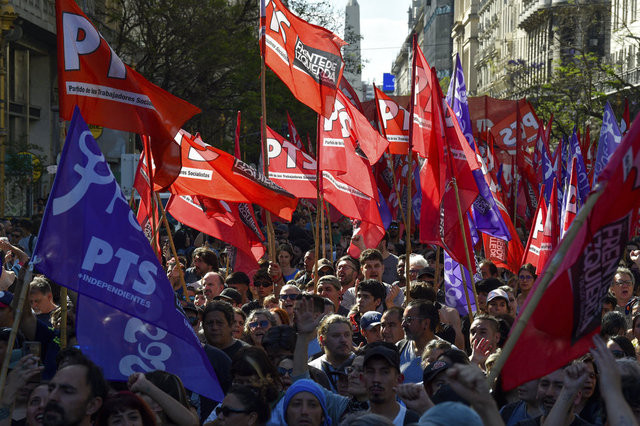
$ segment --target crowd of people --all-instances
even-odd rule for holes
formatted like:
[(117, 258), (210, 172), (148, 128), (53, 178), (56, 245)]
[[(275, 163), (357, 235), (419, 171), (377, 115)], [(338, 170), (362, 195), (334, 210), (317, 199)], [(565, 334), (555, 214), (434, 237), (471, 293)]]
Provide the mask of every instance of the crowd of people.
[[(555, 371), (510, 390), (503, 389), (501, 375), (491, 384), (486, 379), (501, 353), (503, 345), (537, 278), (534, 266), (525, 263), (515, 274), (485, 259), (478, 264), (476, 312), (470, 317), (445, 304), (442, 252), (428, 245), (413, 244), (414, 251), (406, 257), (404, 237), (397, 222), (393, 222), (377, 249), (362, 249), (358, 259), (347, 254), (348, 245), (362, 242), (352, 238), (348, 220), (326, 227), (334, 244), (315, 251), (308, 212), (298, 211), (290, 224), (274, 224), (278, 246), (274, 261), (262, 260), (255, 271), (233, 270), (225, 244), (183, 226), (172, 234), (178, 258), (169, 249), (169, 235), (161, 234), (162, 256), (167, 275), (189, 323), (198, 336), (225, 395), (223, 401), (214, 401), (184, 388), (180, 377), (162, 370), (133, 373), (127, 383), (106, 381), (100, 368), (76, 347), (74, 293), (65, 300), (60, 299), (60, 287), (41, 274), (31, 280), (24, 306), (17, 306), (20, 269), (28, 262), (37, 236), (37, 222), (4, 222), (0, 228), (3, 265), (0, 280), (0, 356), (11, 356), (5, 387), (0, 390), (0, 425), (255, 425), (567, 425), (631, 425), (640, 423), (640, 319), (638, 294), (640, 290), (640, 239), (630, 241), (607, 295), (602, 301), (602, 328), (589, 353)], [(60, 348), (61, 303), (67, 303), (67, 347)], [(22, 315), (13, 351), (6, 351), (12, 325), (16, 315)], [(408, 262), (410, 286), (406, 283), (405, 268)]]

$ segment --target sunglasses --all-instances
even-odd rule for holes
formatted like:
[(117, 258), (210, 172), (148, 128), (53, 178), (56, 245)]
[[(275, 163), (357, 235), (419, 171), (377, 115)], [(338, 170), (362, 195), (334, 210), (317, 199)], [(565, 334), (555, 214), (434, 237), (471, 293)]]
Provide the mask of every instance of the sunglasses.
[(269, 321), (265, 320), (260, 320), (262, 321), (254, 321), (250, 323), (249, 322), (249, 327), (253, 329), (260, 327), (261, 328), (265, 328), (269, 325)]
[(293, 368), (287, 369), (283, 367), (278, 367), (278, 371), (281, 376), (283, 376), (287, 375), (291, 376), (293, 372)]
[(216, 407), (215, 411), (217, 416), (220, 417), (221, 413), (224, 417), (228, 417), (232, 414), (242, 414), (250, 412), (246, 410), (244, 410), (234, 409), (227, 406), (222, 405), (217, 407)]
[(289, 300), (296, 300), (298, 299), (300, 295), (298, 294), (281, 294), (280, 296), (279, 294), (279, 299), (284, 301)]
[(269, 287), (273, 285), (273, 283), (271, 282), (261, 281), (263, 282), (254, 282), (254, 286), (257, 287)]

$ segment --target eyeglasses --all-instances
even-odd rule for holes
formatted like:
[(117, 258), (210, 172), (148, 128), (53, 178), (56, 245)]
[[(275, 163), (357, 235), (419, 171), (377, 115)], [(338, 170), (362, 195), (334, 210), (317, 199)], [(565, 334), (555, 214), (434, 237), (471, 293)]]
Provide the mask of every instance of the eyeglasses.
[(301, 296), (298, 294), (280, 294), (279, 297), (280, 300), (285, 300), (283, 301), (290, 300), (296, 300)]
[(221, 413), (224, 417), (229, 417), (231, 413), (232, 414), (245, 414), (250, 412), (246, 410), (242, 410), (231, 408), (227, 406), (222, 405), (217, 407), (216, 407), (215, 411), (217, 416), (220, 417)]
[(528, 275), (519, 275), (519, 279), (523, 281), (529, 280), (534, 278), (532, 277), (534, 276)]
[(278, 371), (281, 376), (283, 376), (287, 375), (291, 376), (293, 372), (293, 368), (287, 369), (283, 367), (278, 367)]
[(418, 317), (407, 316), (402, 319), (402, 322), (409, 323), (413, 322), (415, 320), (422, 320), (426, 318)]
[(249, 327), (253, 329), (260, 327), (261, 328), (265, 328), (269, 325), (269, 321), (265, 320), (260, 320), (262, 321), (254, 321), (250, 323), (249, 322)]
[(273, 283), (272, 282), (262, 281), (257, 281), (259, 282), (254, 282), (254, 286), (257, 287), (269, 287), (273, 285)]
[(631, 285), (633, 284), (632, 281), (619, 280), (615, 280), (617, 281), (614, 281), (614, 284), (619, 286), (626, 285)]

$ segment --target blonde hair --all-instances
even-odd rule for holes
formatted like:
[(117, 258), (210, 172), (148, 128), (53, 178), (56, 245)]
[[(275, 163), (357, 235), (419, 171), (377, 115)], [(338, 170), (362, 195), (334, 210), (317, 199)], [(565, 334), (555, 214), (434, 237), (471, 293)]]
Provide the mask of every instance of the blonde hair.
[(334, 324), (341, 323), (348, 325), (351, 331), (351, 322), (346, 317), (336, 314), (332, 314), (325, 317), (321, 322), (318, 329), (318, 335), (325, 337), (327, 334), (330, 326)]

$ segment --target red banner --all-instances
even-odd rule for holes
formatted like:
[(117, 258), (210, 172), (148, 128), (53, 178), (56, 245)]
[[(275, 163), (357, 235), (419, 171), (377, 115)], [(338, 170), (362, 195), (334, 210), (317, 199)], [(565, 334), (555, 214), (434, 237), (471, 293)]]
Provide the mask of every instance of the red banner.
[(269, 167), (269, 175), (270, 179), (299, 198), (317, 199), (317, 194), (316, 182), (317, 178), (316, 172), (317, 166), (315, 159), (271, 129), (267, 126), (267, 136)]
[[(513, 350), (509, 356), (502, 371), (503, 386), (507, 391), (521, 384), (554, 371), (587, 352), (592, 345), (592, 336), (598, 332), (601, 324), (601, 299), (608, 291), (630, 235), (632, 214), (640, 203), (640, 124), (637, 119), (613, 155), (599, 179), (600, 186), (597, 200), (587, 200), (583, 209), (588, 209), (593, 202), (593, 209), (585, 213), (584, 224), (578, 229), (566, 252), (558, 253), (558, 248), (552, 255), (551, 265), (560, 264)], [(540, 277), (529, 295), (526, 306), (539, 284)]]
[(261, 0), (262, 24), (262, 47), (266, 63), (289, 88), (295, 97), (321, 115), (330, 116), (338, 86), (341, 79), (344, 66), (340, 50), (346, 43), (327, 29), (309, 23), (290, 12), (279, 0)]
[(408, 151), (410, 116), (409, 111), (390, 98), (376, 87), (374, 88), (377, 107), (378, 122), (383, 134), (389, 142), (389, 153), (406, 155)]
[(199, 113), (200, 109), (154, 85), (123, 63), (73, 0), (56, 0), (58, 62), (58, 76), (60, 115), (61, 119), (70, 120), (76, 104), (88, 123), (125, 131), (150, 135), (153, 160), (158, 167), (153, 181), (161, 188), (165, 188), (177, 177), (180, 170), (180, 149), (172, 140), (182, 125), (195, 114)]
[(171, 192), (178, 195), (200, 195), (229, 202), (257, 204), (285, 220), (290, 221), (297, 204), (297, 198), (270, 180), (250, 166), (239, 160), (230, 154), (206, 144), (198, 137), (193, 137), (182, 130), (177, 137), (181, 143), (183, 165), (180, 175), (170, 187)]

